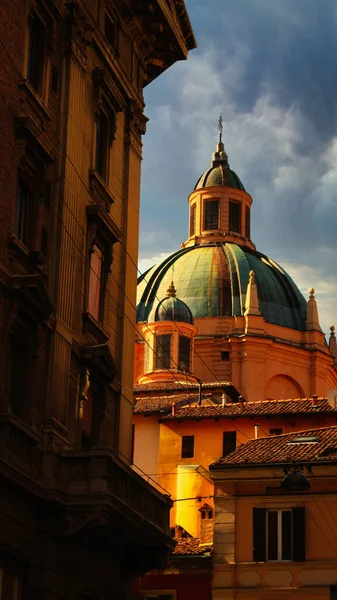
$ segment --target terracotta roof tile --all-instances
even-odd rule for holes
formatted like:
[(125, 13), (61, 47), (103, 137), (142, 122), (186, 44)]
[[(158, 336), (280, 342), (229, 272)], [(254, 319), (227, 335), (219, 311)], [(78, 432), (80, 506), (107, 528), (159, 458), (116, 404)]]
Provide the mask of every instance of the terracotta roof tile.
[(312, 462), (337, 461), (337, 426), (308, 430), (253, 440), (241, 445), (238, 449), (225, 457), (221, 458), (217, 463), (213, 463), (210, 468), (215, 470), (223, 468), (227, 466), (244, 465), (248, 467), (249, 465), (268, 464), (308, 461)]
[(229, 417), (234, 418), (260, 416), (301, 414), (312, 415), (319, 413), (337, 413), (337, 409), (332, 408), (329, 404), (326, 398), (318, 398), (317, 406), (313, 406), (312, 398), (305, 398), (303, 399), (273, 400), (256, 402), (250, 402), (244, 403), (242, 407), (239, 403), (228, 403), (224, 406), (218, 404), (207, 406), (177, 406), (177, 410), (175, 416), (168, 414), (162, 417), (161, 421), (170, 420), (174, 420), (178, 421), (190, 419), (197, 420), (211, 418), (216, 419)]
[[(199, 384), (197, 383), (189, 382), (185, 383), (176, 381), (170, 382), (156, 382), (144, 384), (136, 384), (134, 387), (134, 391), (136, 394), (139, 393), (153, 391), (175, 391), (182, 392), (183, 390), (194, 391), (199, 390)], [(202, 390), (209, 389), (230, 388), (234, 390), (239, 394), (231, 382), (225, 381), (218, 381), (214, 382), (202, 383)]]
[(199, 398), (193, 393), (188, 394), (179, 394), (162, 396), (149, 396), (137, 399), (134, 406), (133, 414), (140, 414), (163, 413), (168, 410), (171, 410), (172, 406), (174, 402), (179, 406), (179, 404), (185, 404), (190, 402), (194, 402)]
[(212, 553), (213, 549), (212, 545), (201, 544), (199, 538), (188, 537), (184, 538), (176, 539), (177, 545), (173, 551), (172, 556), (206, 556)]

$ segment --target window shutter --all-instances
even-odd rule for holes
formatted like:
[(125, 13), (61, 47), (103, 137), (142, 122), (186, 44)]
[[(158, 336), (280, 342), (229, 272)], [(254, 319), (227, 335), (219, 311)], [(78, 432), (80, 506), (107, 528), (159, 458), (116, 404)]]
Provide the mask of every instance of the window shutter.
[(298, 562), (305, 561), (305, 507), (294, 507), (292, 513), (293, 511), (293, 561)]
[(266, 562), (266, 509), (262, 508), (253, 508), (253, 560), (257, 562)]

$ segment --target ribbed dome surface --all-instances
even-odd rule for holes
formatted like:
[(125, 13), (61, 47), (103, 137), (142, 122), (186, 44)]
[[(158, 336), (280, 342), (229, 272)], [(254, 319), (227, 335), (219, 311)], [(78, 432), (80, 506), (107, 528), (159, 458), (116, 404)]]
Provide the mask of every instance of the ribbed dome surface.
[(210, 168), (202, 174), (195, 186), (195, 190), (206, 187), (221, 186), (229, 187), (245, 191), (245, 189), (242, 183), (236, 173), (222, 164), (219, 164)]
[[(188, 306), (182, 301), (176, 297), (167, 297), (159, 302), (157, 306), (154, 304), (153, 310), (149, 316), (149, 322), (158, 321), (170, 321), (183, 322), (193, 324), (193, 317), (191, 312)], [(154, 311), (154, 317), (152, 316)]]
[(194, 318), (244, 315), (246, 294), (250, 271), (254, 269), (258, 292), (260, 312), (268, 322), (299, 330), (305, 330), (306, 301), (289, 275), (271, 259), (259, 252), (230, 243), (213, 243), (180, 249), (153, 267), (139, 278), (138, 284), (137, 305), (138, 321), (148, 321), (151, 311), (165, 295), (171, 279), (172, 268), (174, 264), (174, 283), (181, 299), (190, 309)]

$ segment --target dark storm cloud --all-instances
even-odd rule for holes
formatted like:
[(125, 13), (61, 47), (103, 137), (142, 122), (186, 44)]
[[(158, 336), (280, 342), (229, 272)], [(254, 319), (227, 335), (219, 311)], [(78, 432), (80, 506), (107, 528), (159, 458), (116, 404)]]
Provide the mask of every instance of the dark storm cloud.
[(284, 0), (280, 2), (268, 0), (188, 0), (187, 5), (199, 47), (191, 53), (188, 61), (177, 64), (150, 86), (146, 94), (147, 114), (151, 118), (144, 144), (140, 254), (145, 257), (175, 250), (186, 236), (188, 220), (187, 198), (201, 172), (207, 168), (216, 142), (216, 124), (219, 113), (223, 112), (225, 142), (231, 165), (238, 172), (254, 201), (252, 233), (257, 247), (280, 262), (285, 261), (296, 275), (296, 281), (304, 289), (312, 285), (321, 286), (326, 311), (332, 297), (337, 274), (337, 250), (336, 237), (337, 215), (337, 67), (337, 28), (335, 0)]

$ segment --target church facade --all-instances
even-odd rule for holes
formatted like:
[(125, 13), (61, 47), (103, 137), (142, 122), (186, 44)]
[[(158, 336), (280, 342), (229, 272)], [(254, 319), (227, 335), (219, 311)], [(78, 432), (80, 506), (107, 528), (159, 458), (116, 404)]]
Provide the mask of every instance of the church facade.
[[(235, 555), (236, 534), (223, 512), (216, 498), (217, 484), (208, 466), (235, 452), (252, 439), (267, 438), (277, 446), (277, 436), (316, 427), (332, 427), (336, 421), (337, 409), (327, 398), (328, 393), (337, 387), (337, 354), (335, 333), (332, 325), (328, 345), (320, 326), (315, 293), (312, 287), (306, 300), (286, 271), (274, 260), (256, 249), (250, 234), (250, 216), (252, 200), (236, 173), (231, 170), (220, 136), (210, 167), (202, 174), (189, 197), (189, 237), (180, 249), (170, 255), (139, 278), (137, 298), (138, 331), (135, 346), (134, 461), (172, 495), (171, 528), (177, 542), (172, 564), (184, 577), (176, 581), (172, 567), (161, 574), (149, 574), (141, 580), (141, 588), (171, 599), (182, 600), (185, 592), (179, 585), (187, 576), (198, 575), (206, 586), (210, 574), (201, 568), (189, 572), (187, 556), (193, 547), (194, 557), (215, 547), (216, 567), (213, 576), (213, 588), (220, 585), (223, 577), (223, 549), (228, 543)], [(215, 531), (218, 539), (213, 539), (214, 509), (221, 524)], [(209, 584), (207, 598), (211, 598), (212, 592)]]

